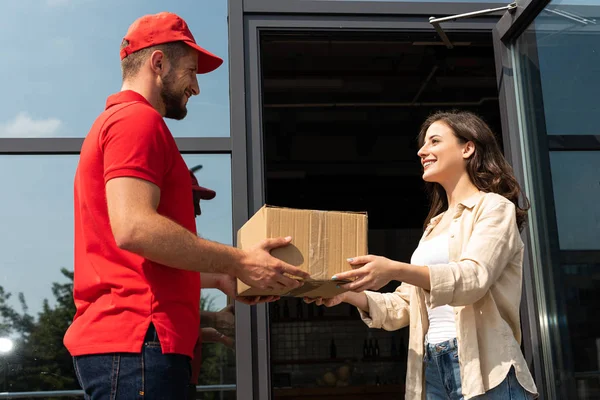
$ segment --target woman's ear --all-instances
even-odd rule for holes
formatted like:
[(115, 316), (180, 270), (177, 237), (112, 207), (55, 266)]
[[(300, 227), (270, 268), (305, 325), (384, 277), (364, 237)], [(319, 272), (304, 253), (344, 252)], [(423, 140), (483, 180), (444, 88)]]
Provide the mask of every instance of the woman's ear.
[(463, 150), (463, 158), (466, 159), (470, 158), (474, 153), (475, 151), (475, 146), (473, 142), (471, 141), (469, 141), (464, 145)]

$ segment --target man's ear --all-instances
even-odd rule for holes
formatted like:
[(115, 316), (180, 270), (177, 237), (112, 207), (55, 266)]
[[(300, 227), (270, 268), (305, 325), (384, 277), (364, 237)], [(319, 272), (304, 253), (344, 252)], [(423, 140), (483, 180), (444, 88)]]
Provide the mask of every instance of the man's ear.
[(475, 151), (475, 144), (471, 141), (469, 141), (464, 145), (463, 150), (463, 158), (466, 159), (470, 158), (474, 153)]
[(158, 75), (162, 75), (164, 72), (166, 65), (166, 59), (163, 52), (160, 50), (156, 50), (151, 54), (150, 59), (150, 66), (153, 72)]

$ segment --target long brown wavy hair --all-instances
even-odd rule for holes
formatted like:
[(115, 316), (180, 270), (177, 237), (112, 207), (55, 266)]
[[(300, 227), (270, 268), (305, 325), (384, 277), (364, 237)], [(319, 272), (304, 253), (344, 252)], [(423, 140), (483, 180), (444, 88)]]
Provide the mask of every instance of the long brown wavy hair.
[[(461, 144), (471, 141), (475, 146), (474, 154), (467, 160), (466, 169), (473, 184), (481, 191), (500, 194), (515, 204), (516, 210), (516, 219), (518, 228), (521, 232), (527, 219), (527, 212), (530, 207), (529, 201), (522, 192), (519, 184), (514, 176), (512, 168), (506, 160), (501, 151), (495, 136), (489, 126), (478, 116), (468, 111), (454, 110), (452, 111), (437, 112), (428, 117), (422, 125), (418, 138), (419, 148), (423, 146), (427, 130), (435, 122), (443, 122), (451, 129)], [(430, 200), (430, 210), (424, 224), (426, 228), (431, 218), (448, 209), (447, 193), (439, 183), (426, 182), (426, 187)], [(519, 197), (523, 198), (524, 206), (519, 206)]]

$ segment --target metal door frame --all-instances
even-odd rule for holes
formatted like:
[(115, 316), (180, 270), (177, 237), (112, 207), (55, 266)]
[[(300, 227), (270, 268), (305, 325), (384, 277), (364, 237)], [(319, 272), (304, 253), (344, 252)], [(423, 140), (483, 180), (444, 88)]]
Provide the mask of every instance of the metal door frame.
[[(433, 12), (436, 17), (507, 5), (503, 3), (446, 3), (294, 0), (283, 2), (276, 0), (229, 0), (229, 18), (232, 166), (234, 229), (239, 229), (264, 202), (264, 172), (260, 54), (260, 36), (262, 32), (287, 30), (300, 31), (344, 30), (435, 31), (428, 21)], [(236, 310), (236, 333), (237, 399), (271, 399), (270, 343), (268, 309), (266, 305), (246, 306), (239, 304)], [(529, 365), (534, 370), (536, 381), (540, 379), (540, 365), (538, 321), (532, 281), (531, 262), (529, 254), (525, 259), (524, 278), (525, 282), (522, 309), (525, 354)], [(507, 22), (501, 13), (484, 17), (444, 23), (444, 31), (487, 31), (492, 33), (495, 43), (500, 31), (506, 38), (530, 13), (520, 8), (511, 15), (512, 20)], [(505, 154), (516, 167), (517, 178), (522, 182), (521, 150), (518, 144), (518, 131), (513, 128), (511, 111), (507, 111), (510, 101), (503, 69), (497, 72)], [(502, 67), (502, 59), (495, 47), (497, 67)], [(527, 233), (526, 247), (532, 243)]]

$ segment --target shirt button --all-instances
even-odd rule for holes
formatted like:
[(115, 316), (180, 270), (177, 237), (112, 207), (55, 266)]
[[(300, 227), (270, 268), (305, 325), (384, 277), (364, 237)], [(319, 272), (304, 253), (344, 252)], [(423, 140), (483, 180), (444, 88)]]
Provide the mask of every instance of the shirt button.
[(454, 238), (454, 236), (456, 235), (452, 234), (451, 233), (450, 238)]

